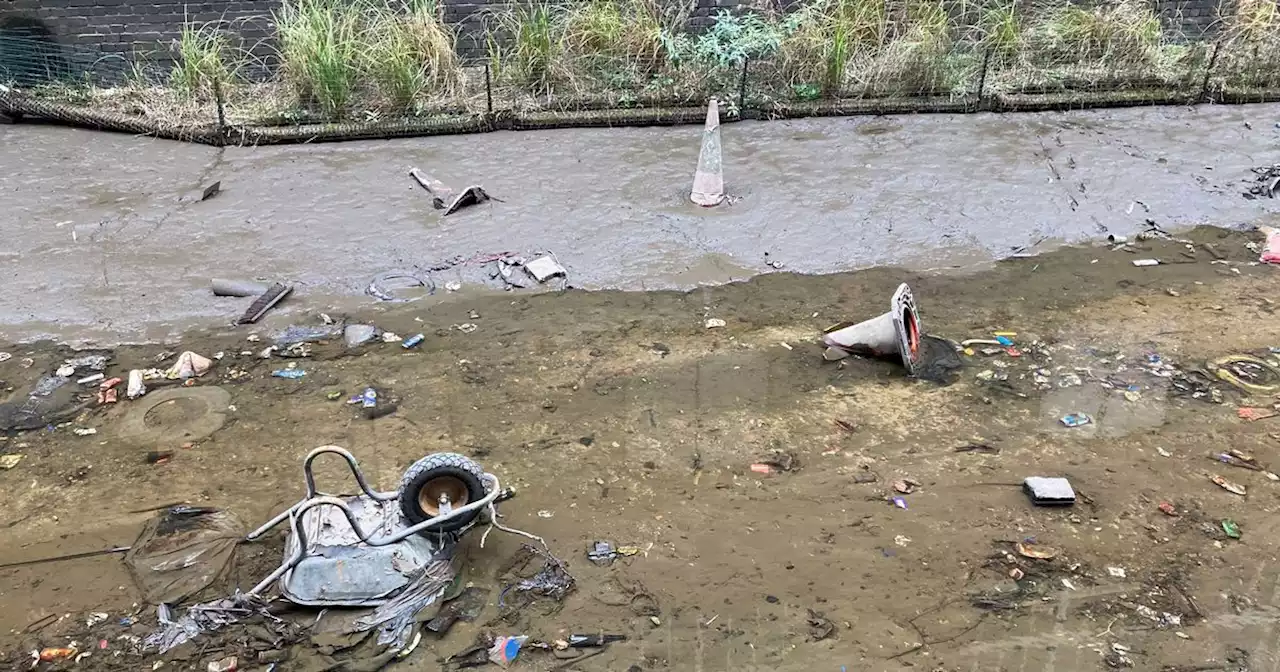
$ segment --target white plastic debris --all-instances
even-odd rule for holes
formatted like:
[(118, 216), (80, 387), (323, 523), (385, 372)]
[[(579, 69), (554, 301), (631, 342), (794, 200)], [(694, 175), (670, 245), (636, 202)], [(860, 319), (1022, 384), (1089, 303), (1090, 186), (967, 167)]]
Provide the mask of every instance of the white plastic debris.
[(126, 396), (130, 399), (135, 399), (142, 396), (146, 393), (147, 389), (144, 383), (144, 375), (142, 370), (134, 369), (129, 372), (126, 391)]
[(96, 428), (77, 428), (73, 430), (74, 434), (78, 436), (87, 436), (94, 435), (98, 432)]
[(725, 320), (718, 318), (710, 318), (705, 321), (705, 326), (707, 329), (720, 328), (725, 327), (727, 324)]
[(165, 372), (165, 376), (170, 379), (185, 379), (204, 375), (212, 365), (212, 360), (191, 351), (185, 351), (179, 355), (177, 362)]
[(67, 364), (64, 364), (55, 371), (55, 375), (59, 377), (65, 378), (69, 377), (75, 373), (75, 367)]
[(1024, 480), (1023, 486), (1024, 490), (1030, 497), (1034, 504), (1052, 506), (1056, 505), (1061, 506), (1065, 505), (1069, 506), (1075, 502), (1075, 493), (1067, 479), (1058, 477), (1029, 477)]
[(1137, 267), (1154, 266), (1159, 265), (1160, 261), (1157, 259), (1145, 258), (1147, 259), (1136, 259), (1132, 261), (1132, 264)]
[(1120, 567), (1109, 566), (1106, 568), (1109, 575), (1114, 578), (1126, 578), (1126, 571)]
[(12, 358), (11, 354), (7, 352), (0, 352), (0, 363), (7, 361)]
[(81, 378), (77, 380), (77, 384), (86, 384), (100, 381), (106, 378), (103, 373), (98, 373), (92, 375)]
[(525, 263), (524, 267), (533, 278), (540, 283), (542, 283), (554, 277), (563, 277), (567, 275), (566, 269), (562, 266), (550, 255), (546, 255)]

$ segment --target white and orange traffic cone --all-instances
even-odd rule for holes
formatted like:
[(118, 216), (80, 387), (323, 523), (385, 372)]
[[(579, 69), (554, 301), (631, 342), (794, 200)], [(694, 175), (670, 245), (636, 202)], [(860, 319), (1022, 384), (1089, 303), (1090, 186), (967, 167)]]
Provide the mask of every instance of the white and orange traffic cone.
[(713, 207), (724, 201), (724, 188), (720, 124), (717, 99), (713, 98), (709, 102), (699, 157), (690, 196), (691, 202), (704, 207)]
[(909, 287), (904, 283), (899, 286), (892, 297), (889, 312), (856, 324), (844, 323), (836, 325), (825, 330), (822, 340), (828, 347), (823, 357), (831, 362), (854, 353), (878, 356), (899, 355), (909, 374), (913, 374), (920, 357), (921, 328), (915, 302)]

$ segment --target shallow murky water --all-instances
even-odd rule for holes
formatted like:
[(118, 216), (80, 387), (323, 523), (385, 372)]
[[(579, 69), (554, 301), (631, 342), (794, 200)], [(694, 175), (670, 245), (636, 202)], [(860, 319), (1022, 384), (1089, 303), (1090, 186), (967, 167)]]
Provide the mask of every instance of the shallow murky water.
[[(571, 130), (225, 150), (150, 139), (30, 125), (0, 127), (0, 216), (5, 221), (0, 248), (0, 339), (65, 338), (109, 341), (166, 338), (193, 324), (226, 323), (245, 309), (245, 300), (214, 299), (207, 290), (210, 277), (254, 277), (298, 283), (290, 309), (368, 304), (362, 293), (372, 275), (394, 268), (434, 265), (450, 257), (505, 251), (553, 250), (570, 272), (573, 285), (586, 288), (658, 289), (733, 281), (774, 269), (816, 274), (891, 263), (922, 268), (952, 268), (1113, 233), (1134, 233), (1149, 218), (1167, 227), (1206, 223), (1247, 226), (1269, 217), (1277, 207), (1239, 196), (1251, 166), (1280, 162), (1274, 120), (1280, 104), (1009, 115), (943, 115), (740, 123), (723, 127), (727, 184), (740, 201), (712, 210), (699, 210), (684, 199), (696, 160), (700, 128)], [(407, 172), (414, 165), (455, 186), (478, 182), (500, 200), (442, 219)], [(224, 193), (205, 203), (182, 203), (183, 193), (221, 179)]]

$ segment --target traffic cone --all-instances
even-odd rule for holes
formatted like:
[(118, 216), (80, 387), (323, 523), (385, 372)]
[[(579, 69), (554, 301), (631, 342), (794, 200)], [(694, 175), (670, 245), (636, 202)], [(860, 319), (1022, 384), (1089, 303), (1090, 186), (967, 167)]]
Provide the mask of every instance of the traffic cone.
[(690, 198), (693, 203), (706, 207), (716, 206), (724, 200), (724, 189), (720, 125), (717, 99), (712, 98), (709, 103), (698, 162), (693, 182)]
[(823, 357), (829, 361), (839, 360), (853, 353), (880, 356), (898, 355), (909, 374), (913, 374), (920, 355), (920, 340), (921, 330), (915, 302), (909, 287), (904, 283), (899, 286), (892, 297), (889, 311), (881, 315), (859, 323), (842, 323), (829, 328), (824, 332), (823, 341), (828, 347)]

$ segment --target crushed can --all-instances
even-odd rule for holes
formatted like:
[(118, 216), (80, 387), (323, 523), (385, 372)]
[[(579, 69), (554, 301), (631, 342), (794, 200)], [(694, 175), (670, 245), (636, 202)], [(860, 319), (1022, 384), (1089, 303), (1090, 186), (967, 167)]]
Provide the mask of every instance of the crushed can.
[(402, 343), (402, 347), (406, 349), (410, 349), (415, 347), (423, 342), (425, 338), (424, 334), (420, 333), (405, 339)]

